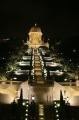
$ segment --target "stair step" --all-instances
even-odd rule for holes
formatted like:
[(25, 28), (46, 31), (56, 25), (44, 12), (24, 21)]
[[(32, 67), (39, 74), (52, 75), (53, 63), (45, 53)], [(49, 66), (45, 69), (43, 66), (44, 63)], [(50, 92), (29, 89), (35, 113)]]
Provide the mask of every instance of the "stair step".
[(41, 75), (42, 77), (42, 73), (40, 72), (35, 72), (35, 75)]
[(41, 68), (38, 67), (38, 68), (33, 69), (36, 71), (41, 71)]
[(44, 84), (44, 81), (37, 81), (37, 84)]
[(41, 66), (41, 64), (35, 63), (35, 67)]
[(40, 58), (37, 53), (37, 51), (34, 51), (34, 55), (35, 63), (34, 65), (35, 69), (34, 70), (35, 74), (35, 78), (37, 82), (38, 86), (40, 83), (41, 85), (44, 84), (43, 77), (42, 78), (42, 74), (41, 70), (42, 72), (42, 67), (40, 62)]
[(36, 61), (33, 63), (37, 63), (41, 64), (40, 61)]

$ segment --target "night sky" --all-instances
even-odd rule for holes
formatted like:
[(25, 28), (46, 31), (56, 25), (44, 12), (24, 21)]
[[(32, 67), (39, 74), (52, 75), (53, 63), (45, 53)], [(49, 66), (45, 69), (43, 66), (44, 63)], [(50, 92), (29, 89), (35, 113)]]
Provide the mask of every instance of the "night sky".
[[(56, 33), (57, 36), (61, 36), (59, 37), (62, 38), (62, 43), (60, 47), (59, 46), (60, 53), (61, 51), (63, 52), (65, 57), (71, 59), (76, 62), (74, 63), (79, 63), (79, 8), (78, 4), (79, 5), (76, 1), (76, 0), (71, 2), (71, 0), (69, 3), (69, 0), (39, 0), (41, 1), (35, 0), (2, 0), (0, 3), (0, 38), (3, 37), (17, 38), (17, 37), (21, 40), (26, 40), (27, 36), (27, 34), (32, 26), (34, 26), (35, 23), (39, 24), (38, 25), (42, 30), (46, 38), (50, 38), (50, 39), (53, 43), (53, 33)], [(74, 53), (73, 54), (73, 49), (76, 49), (76, 52)], [(4, 46), (2, 47), (4, 48), (3, 51), (5, 50)], [(6, 47), (7, 49), (7, 46)]]
[(18, 36), (22, 38), (23, 40), (25, 37), (27, 32), (29, 31), (30, 27), (34, 25), (34, 23), (37, 23), (42, 29), (49, 37), (52, 37), (52, 33), (55, 32), (60, 35), (65, 37), (66, 38), (68, 37), (79, 36), (79, 12), (78, 5), (75, 0), (75, 2), (70, 2), (66, 0), (59, 0), (61, 1), (54, 0), (50, 1), (50, 0), (47, 1), (43, 0), (37, 1), (39, 0), (15, 0), (3, 0), (0, 4), (0, 32), (5, 34), (9, 36)]

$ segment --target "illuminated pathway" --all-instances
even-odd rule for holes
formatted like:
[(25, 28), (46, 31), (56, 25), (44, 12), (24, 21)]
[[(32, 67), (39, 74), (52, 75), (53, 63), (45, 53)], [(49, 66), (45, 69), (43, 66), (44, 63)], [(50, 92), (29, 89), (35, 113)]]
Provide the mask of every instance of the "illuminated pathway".
[(34, 51), (34, 67), (35, 79), (38, 85), (39, 84), (43, 84), (44, 83), (44, 79), (42, 75), (42, 68), (39, 55), (38, 54), (38, 50), (36, 48)]
[[(12, 84), (12, 86), (6, 84), (2, 84), (1, 82), (0, 87), (0, 93), (2, 94), (6, 94), (10, 96), (11, 96), (13, 97), (9, 100), (7, 101), (10, 102), (17, 97), (19, 97), (21, 87), (23, 90), (23, 98), (25, 99), (29, 98), (30, 102), (33, 96), (34, 97), (35, 97), (36, 102), (49, 103), (53, 101), (54, 100), (59, 100), (60, 95), (60, 91), (61, 89), (64, 97), (65, 98), (67, 98), (68, 97), (70, 102), (73, 104), (71, 100), (71, 97), (75, 96), (79, 96), (79, 88), (76, 86), (65, 86), (65, 85), (63, 86), (56, 82), (54, 82), (54, 85), (50, 85), (50, 87), (48, 84), (44, 84), (44, 78), (42, 77), (41, 66), (40, 59), (37, 53), (37, 50), (35, 50), (34, 55), (35, 62), (35, 66), (34, 68), (36, 69), (34, 69), (37, 82), (36, 84), (32, 86), (28, 84), (28, 81), (26, 81), (21, 84), (19, 82), (18, 85), (16, 81), (15, 86), (16, 84), (15, 88)], [(18, 90), (18, 95), (17, 92), (17, 88)], [(6, 95), (2, 96), (3, 97)]]
[(21, 87), (23, 90), (23, 97), (24, 99), (29, 98), (30, 102), (33, 96), (34, 97), (35, 97), (36, 102), (40, 102), (44, 103), (51, 102), (54, 100), (59, 100), (60, 96), (60, 91), (61, 89), (64, 97), (65, 98), (69, 98), (69, 99), (74, 96), (77, 95), (79, 95), (79, 90), (74, 89), (77, 87), (72, 88), (74, 87), (72, 86), (63, 86), (56, 82), (54, 82), (54, 85), (50, 85), (49, 87), (48, 83), (46, 86), (44, 83), (44, 78), (42, 76), (41, 66), (40, 59), (37, 52), (37, 49), (35, 49), (34, 52), (34, 57), (35, 63), (34, 70), (35, 74), (35, 78), (37, 82), (34, 86), (29, 85), (28, 82), (29, 81), (23, 82), (20, 86), (20, 88), (18, 92), (18, 97), (19, 95)]

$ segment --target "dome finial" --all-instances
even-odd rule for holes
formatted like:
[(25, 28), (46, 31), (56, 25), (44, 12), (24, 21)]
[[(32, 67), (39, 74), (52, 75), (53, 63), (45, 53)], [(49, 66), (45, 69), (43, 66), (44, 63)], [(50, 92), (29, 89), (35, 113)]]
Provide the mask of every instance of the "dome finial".
[(41, 32), (41, 30), (39, 26), (35, 23), (34, 25), (30, 30), (30, 32)]
[(35, 24), (35, 28), (37, 26), (36, 22)]

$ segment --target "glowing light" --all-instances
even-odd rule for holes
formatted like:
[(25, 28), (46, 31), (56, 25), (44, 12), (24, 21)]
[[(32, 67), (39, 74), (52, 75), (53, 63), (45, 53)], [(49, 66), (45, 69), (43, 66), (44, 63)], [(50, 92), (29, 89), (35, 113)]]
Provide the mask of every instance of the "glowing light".
[(22, 75), (26, 73), (29, 73), (29, 70), (17, 70), (13, 72), (17, 75)]
[(24, 106), (27, 104), (24, 102), (21, 104)]
[(26, 112), (28, 112), (28, 109), (26, 109)]
[(31, 60), (31, 56), (23, 56), (22, 59), (25, 60)]
[(25, 115), (28, 116), (27, 112)]
[(57, 104), (57, 107), (60, 107), (60, 104)]
[(22, 66), (30, 66), (30, 62), (21, 61), (20, 63), (19, 61), (19, 65)]
[(26, 103), (29, 103), (29, 101), (26, 101)]
[(53, 103), (56, 104), (56, 102)]
[(32, 96), (32, 100), (35, 100), (35, 98), (36, 97)]
[(58, 113), (56, 116), (57, 117), (59, 117)]
[(41, 103), (39, 106), (39, 116), (43, 116), (44, 114), (44, 107)]
[(17, 80), (17, 78), (15, 77), (12, 79)]
[(57, 108), (56, 104), (54, 107)]
[(44, 120), (44, 118), (42, 117), (39, 118), (40, 120)]
[(27, 108), (29, 105), (26, 105)]
[(58, 113), (58, 110), (56, 110), (56, 113)]
[(28, 120), (26, 117), (25, 120)]

